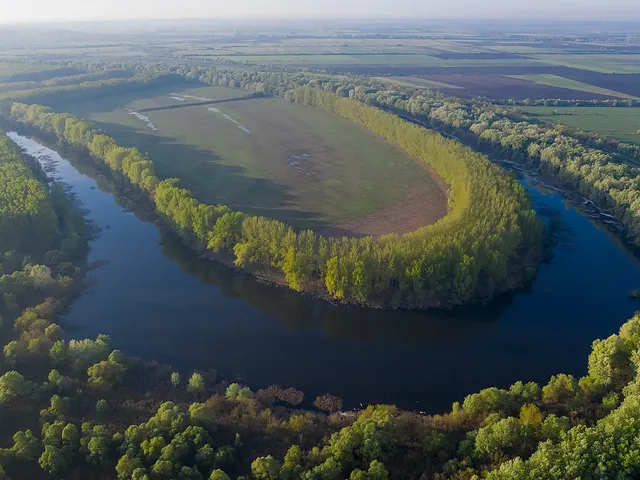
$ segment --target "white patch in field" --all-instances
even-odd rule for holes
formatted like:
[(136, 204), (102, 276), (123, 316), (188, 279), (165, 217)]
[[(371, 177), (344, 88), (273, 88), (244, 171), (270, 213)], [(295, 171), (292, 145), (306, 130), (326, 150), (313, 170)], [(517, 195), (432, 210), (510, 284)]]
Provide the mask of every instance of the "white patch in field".
[(179, 95), (185, 98), (188, 98), (200, 101), (211, 101), (215, 100), (215, 99), (204, 97), (200, 97), (191, 95), (183, 94), (173, 94), (172, 92), (172, 95)]
[(182, 97), (175, 95), (170, 95), (170, 98), (174, 100), (181, 101), (186, 101), (186, 99)]
[(289, 166), (306, 174), (306, 176), (311, 176), (318, 175), (318, 173), (314, 171), (308, 171), (308, 168), (312, 165), (306, 160), (310, 160), (311, 155), (307, 153), (301, 153), (303, 154), (294, 155), (292, 154), (287, 157), (287, 162)]
[(144, 115), (129, 108), (125, 108), (129, 115), (133, 115), (134, 116), (145, 123), (148, 128), (153, 131), (158, 131), (157, 127), (150, 121), (149, 117)]
[(225, 119), (233, 123), (237, 126), (237, 128), (248, 134), (251, 134), (251, 131), (246, 127), (240, 124), (237, 120), (233, 119), (230, 115), (224, 113), (219, 109), (215, 107), (207, 107), (208, 110), (212, 112), (216, 113), (223, 117)]

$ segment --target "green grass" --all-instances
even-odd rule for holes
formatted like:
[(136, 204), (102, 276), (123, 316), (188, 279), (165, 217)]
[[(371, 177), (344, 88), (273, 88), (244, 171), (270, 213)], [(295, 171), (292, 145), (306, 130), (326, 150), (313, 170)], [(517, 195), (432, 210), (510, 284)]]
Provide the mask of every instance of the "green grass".
[(640, 73), (640, 54), (630, 54), (626, 55), (616, 54), (587, 54), (573, 55), (569, 54), (553, 55), (542, 55), (533, 55), (530, 57), (541, 63), (552, 65), (556, 65), (607, 73)]
[[(627, 143), (640, 144), (640, 135), (636, 133), (640, 128), (640, 108), (613, 107), (561, 107), (522, 107), (521, 110), (539, 115), (543, 119), (560, 123), (578, 129), (594, 131)], [(556, 111), (556, 116), (552, 113)]]
[(510, 77), (519, 79), (528, 80), (540, 84), (556, 87), (564, 88), (620, 98), (638, 100), (639, 98), (634, 96), (588, 84), (581, 82), (550, 74), (531, 74), (529, 75), (511, 75)]
[[(341, 224), (406, 200), (411, 190), (434, 195), (435, 201), (444, 201), (435, 182), (421, 165), (378, 137), (352, 123), (321, 110), (290, 103), (276, 98), (241, 99), (207, 106), (195, 106), (144, 112), (159, 130), (153, 133), (142, 121), (127, 113), (122, 106), (138, 110), (180, 103), (168, 97), (171, 91), (203, 97), (224, 98), (247, 95), (246, 91), (217, 87), (175, 88), (151, 91), (143, 98), (136, 98), (131, 94), (60, 106), (59, 110), (89, 118), (124, 145), (135, 146), (148, 153), (155, 163), (158, 175), (163, 178), (176, 177), (201, 200), (211, 204), (223, 203), (246, 212), (280, 219), (300, 228), (318, 228)], [(218, 108), (251, 131), (250, 135), (207, 107)], [(311, 155), (297, 160), (289, 156)]]

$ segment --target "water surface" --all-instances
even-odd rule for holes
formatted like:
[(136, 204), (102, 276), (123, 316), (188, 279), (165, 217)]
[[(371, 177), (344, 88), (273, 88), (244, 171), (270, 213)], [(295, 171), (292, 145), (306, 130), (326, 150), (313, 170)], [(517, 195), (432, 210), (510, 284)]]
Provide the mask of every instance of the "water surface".
[(628, 297), (629, 290), (640, 287), (640, 266), (633, 253), (599, 223), (571, 207), (560, 193), (533, 188), (523, 179), (539, 214), (561, 228), (553, 260), (543, 265), (530, 290), (500, 298), (489, 306), (456, 313), (390, 311), (338, 306), (259, 283), (251, 277), (215, 263), (201, 260), (154, 224), (131, 212), (95, 172), (80, 173), (70, 162), (42, 144), (12, 132), (10, 137), (44, 164), (55, 166), (55, 175), (70, 186), (88, 212), (88, 218), (103, 230), (91, 245), (90, 262), (104, 261), (104, 265), (89, 272), (94, 285), (74, 303), (63, 321), (68, 338), (93, 337), (102, 332), (111, 336), (113, 345), (130, 355), (152, 358), (185, 372), (215, 369), (231, 380), (240, 379), (255, 389), (272, 384), (301, 388), (310, 398), (328, 391), (343, 397), (348, 408), (363, 403), (391, 402), (407, 408), (432, 412), (443, 412), (456, 400), (487, 386), (507, 387), (516, 380), (546, 382), (551, 374), (562, 372), (583, 376), (592, 340), (613, 334), (637, 307)]

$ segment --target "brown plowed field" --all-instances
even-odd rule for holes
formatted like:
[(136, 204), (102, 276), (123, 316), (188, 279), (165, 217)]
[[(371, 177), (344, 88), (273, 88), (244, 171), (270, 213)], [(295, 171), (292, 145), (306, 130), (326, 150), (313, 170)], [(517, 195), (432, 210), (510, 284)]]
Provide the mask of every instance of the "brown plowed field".
[(318, 234), (329, 237), (341, 237), (345, 236), (358, 238), (368, 236), (378, 237), (387, 234), (394, 233), (400, 235), (411, 232), (423, 226), (433, 224), (447, 214), (446, 198), (445, 193), (441, 192), (443, 198), (439, 201), (434, 202), (434, 192), (426, 193), (417, 189), (413, 189), (405, 201), (396, 205), (388, 207), (350, 222), (321, 230)]

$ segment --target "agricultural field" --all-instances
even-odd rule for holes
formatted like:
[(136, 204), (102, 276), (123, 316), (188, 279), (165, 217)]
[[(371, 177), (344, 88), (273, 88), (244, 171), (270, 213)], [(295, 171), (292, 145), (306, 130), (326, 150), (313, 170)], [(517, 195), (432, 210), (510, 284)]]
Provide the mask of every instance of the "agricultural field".
[(49, 71), (53, 71), (57, 67), (39, 64), (19, 63), (13, 63), (7, 62), (5, 63), (0, 63), (0, 82), (3, 82), (21, 75), (34, 74)]
[(619, 74), (640, 73), (640, 54), (582, 54), (578, 55), (564, 54), (537, 54), (530, 57), (536, 61), (548, 65), (556, 65), (598, 72), (614, 74)]
[(612, 90), (588, 84), (574, 80), (555, 75), (545, 74), (540, 74), (538, 75), (532, 75), (514, 76), (513, 78), (530, 81), (538, 84), (581, 91), (606, 96), (616, 97), (620, 98), (637, 100), (640, 98)]
[(541, 119), (561, 123), (573, 128), (594, 131), (627, 143), (640, 144), (640, 108), (609, 107), (521, 107), (522, 111), (536, 115)]
[[(441, 90), (445, 93), (458, 96), (473, 97), (479, 96), (491, 99), (512, 99), (522, 100), (527, 99), (548, 98), (594, 100), (601, 100), (609, 98), (633, 98), (632, 96), (602, 88), (584, 84), (576, 81), (553, 75), (539, 74), (516, 76), (492, 74), (469, 75), (455, 74), (447, 75), (427, 75), (419, 77), (407, 77), (406, 83), (416, 83), (421, 80), (427, 84), (432, 84), (431, 88)], [(543, 83), (544, 79), (554, 78), (556, 85), (550, 85), (551, 81)], [(400, 79), (405, 77), (391, 77)], [(543, 81), (533, 81), (535, 80), (542, 79)]]
[(91, 120), (124, 145), (137, 147), (153, 158), (160, 178), (177, 178), (201, 200), (213, 204), (222, 203), (245, 212), (280, 219), (298, 228), (332, 229), (335, 234), (359, 235), (409, 231), (438, 219), (447, 214), (446, 197), (425, 167), (364, 129), (324, 111), (290, 103), (282, 99), (250, 96), (246, 91), (219, 87), (194, 88), (189, 83), (181, 87), (155, 89), (141, 98), (139, 93), (107, 97), (55, 107)]

